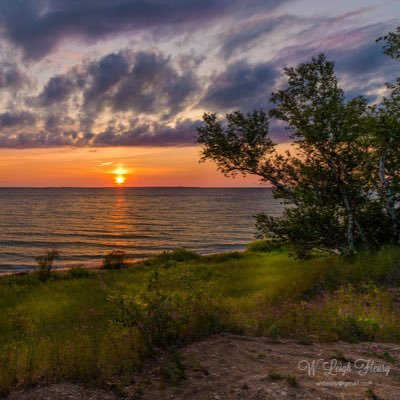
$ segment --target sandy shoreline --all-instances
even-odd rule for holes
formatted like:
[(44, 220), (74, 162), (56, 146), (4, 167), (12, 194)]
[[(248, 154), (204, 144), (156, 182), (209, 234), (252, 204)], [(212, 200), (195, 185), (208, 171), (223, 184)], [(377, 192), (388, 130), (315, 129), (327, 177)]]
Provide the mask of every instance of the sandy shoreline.
[[(59, 267), (55, 266), (52, 268), (52, 272), (62, 272), (67, 271), (75, 267), (81, 267), (87, 269), (99, 270), (103, 268), (103, 264), (101, 260), (97, 262), (89, 263), (88, 264), (82, 263), (76, 263), (69, 265), (61, 266)], [(25, 269), (16, 269), (14, 273), (14, 271), (7, 270), (3, 272), (0, 269), (0, 278), (4, 276), (17, 275), (23, 275), (39, 271), (39, 267), (33, 267)], [(150, 257), (140, 259), (131, 259), (126, 261), (127, 264), (134, 264), (149, 259)]]

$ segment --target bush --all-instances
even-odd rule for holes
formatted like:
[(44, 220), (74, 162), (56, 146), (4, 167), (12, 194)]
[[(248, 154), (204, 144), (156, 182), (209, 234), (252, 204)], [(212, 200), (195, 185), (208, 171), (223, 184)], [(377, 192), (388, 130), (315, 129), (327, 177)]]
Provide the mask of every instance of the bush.
[(106, 255), (105, 256), (103, 260), (103, 267), (106, 269), (121, 269), (125, 267), (126, 266), (125, 261), (126, 254), (125, 252), (120, 250), (115, 250), (117, 251), (112, 251), (110, 252)]
[(53, 267), (53, 264), (54, 260), (59, 259), (60, 255), (58, 251), (55, 249), (49, 249), (51, 250), (46, 250), (44, 254), (35, 258), (38, 263), (39, 269), (39, 278), (41, 281), (45, 281), (49, 279), (51, 275), (51, 271)]
[(246, 250), (250, 252), (261, 253), (267, 253), (281, 248), (281, 246), (269, 240), (256, 240), (250, 243), (249, 243), (246, 249)]
[(174, 266), (176, 263), (187, 262), (201, 259), (201, 256), (195, 252), (182, 248), (178, 248), (172, 251), (165, 251), (161, 253), (156, 256), (149, 259), (146, 263), (148, 265), (153, 265), (167, 267)]
[(71, 278), (75, 279), (86, 278), (90, 276), (90, 275), (89, 271), (85, 268), (81, 266), (73, 266), (68, 272), (68, 276)]
[(203, 265), (197, 266), (189, 266), (182, 264), (178, 264), (168, 269), (155, 270), (150, 277), (146, 290), (141, 292), (136, 296), (128, 295), (120, 292), (108, 297), (114, 306), (115, 320), (124, 326), (136, 329), (139, 333), (146, 346), (150, 351), (153, 347), (168, 347), (181, 344), (207, 335), (219, 332), (227, 322), (227, 308), (216, 294), (211, 295), (211, 289), (217, 281), (217, 275), (209, 268)]

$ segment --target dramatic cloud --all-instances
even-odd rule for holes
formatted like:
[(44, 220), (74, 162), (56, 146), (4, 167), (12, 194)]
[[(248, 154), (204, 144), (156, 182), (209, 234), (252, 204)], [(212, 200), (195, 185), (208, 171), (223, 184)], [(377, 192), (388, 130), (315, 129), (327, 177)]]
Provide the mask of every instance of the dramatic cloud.
[(90, 82), (84, 93), (84, 102), (86, 106), (94, 103), (98, 105), (103, 102), (103, 96), (105, 95), (126, 76), (127, 76), (130, 68), (130, 60), (128, 60), (126, 56), (120, 53), (115, 55), (114, 53), (105, 56), (97, 62), (94, 62), (89, 65), (87, 72), (87, 77)]
[(396, 63), (384, 54), (381, 46), (373, 42), (367, 42), (358, 47), (353, 48), (343, 51), (338, 50), (332, 51), (330, 55), (335, 61), (339, 72), (344, 72), (355, 77), (366, 74), (372, 73), (376, 74), (379, 73), (387, 76), (388, 68), (391, 68)]
[(110, 121), (109, 126), (103, 131), (95, 134), (91, 132), (84, 133), (73, 130), (61, 130), (58, 128), (55, 130), (27, 129), (19, 130), (18, 133), (8, 133), (4, 131), (0, 132), (0, 147), (7, 148), (45, 148), (65, 146), (72, 146), (76, 147), (89, 146), (103, 147), (114, 146), (175, 146), (188, 145), (190, 146), (195, 144), (195, 127), (201, 123), (197, 120), (193, 121), (188, 119), (180, 121), (173, 127), (163, 125), (155, 121), (142, 121), (135, 119), (130, 122), (129, 127), (124, 127), (113, 122), (116, 121)]
[(15, 62), (6, 61), (2, 61), (0, 64), (0, 89), (8, 89), (17, 90), (23, 87), (28, 81), (27, 77), (20, 69)]
[(36, 123), (36, 119), (35, 115), (27, 111), (13, 112), (7, 111), (7, 112), (0, 114), (0, 128), (18, 127), (32, 125)]
[(69, 99), (69, 98), (75, 89), (75, 85), (72, 79), (67, 76), (60, 75), (54, 77), (50, 79), (37, 99), (37, 104), (41, 106), (46, 107), (53, 105), (53, 104), (63, 102)]
[(119, 86), (115, 94), (110, 97), (110, 105), (114, 111), (126, 111), (133, 110), (139, 113), (150, 114), (157, 114), (162, 113), (162, 118), (169, 118), (182, 110), (189, 96), (197, 90), (198, 86), (197, 80), (191, 71), (184, 72), (180, 72), (174, 67), (169, 59), (164, 57), (160, 54), (144, 52), (140, 52), (134, 56), (134, 63), (129, 75)]
[(267, 34), (279, 28), (283, 29), (290, 26), (292, 24), (301, 21), (301, 19), (295, 16), (289, 15), (283, 15), (278, 17), (272, 18), (271, 17), (247, 21), (237, 26), (225, 33), (221, 50), (221, 55), (224, 57), (229, 57), (236, 53), (240, 53), (256, 45), (258, 41), (262, 39)]
[[(297, 65), (322, 52), (335, 61), (338, 75), (348, 97), (363, 94), (373, 101), (382, 95), (385, 82), (398, 77), (398, 63), (383, 55), (381, 43), (376, 44), (375, 39), (394, 29), (400, 22), (393, 19), (400, 9), (395, 3), (358, 0), (337, 6), (337, 12), (327, 3), (314, 0), (0, 0), (0, 147), (111, 146), (167, 146), (190, 145), (194, 144), (195, 126), (204, 111), (227, 112), (238, 108), (244, 112), (259, 108), (269, 108), (270, 93), (284, 86), (283, 67)], [(277, 141), (286, 140), (287, 134), (279, 124), (274, 124), (271, 131)]]
[(113, 125), (109, 126), (105, 131), (96, 135), (93, 139), (93, 145), (98, 146), (165, 146), (188, 145), (194, 145), (196, 140), (196, 128), (200, 123), (200, 121), (194, 121), (186, 119), (178, 122), (176, 126), (172, 127), (165, 126), (153, 121), (144, 123), (138, 120), (132, 120), (128, 129), (124, 130), (119, 130)]
[(53, 77), (48, 81), (40, 95), (35, 99), (34, 103), (44, 107), (48, 107), (68, 100), (73, 96), (82, 98), (81, 111), (88, 120), (93, 120), (98, 114), (106, 109), (115, 112), (134, 112), (142, 114), (152, 114), (159, 115), (161, 119), (173, 117), (183, 109), (188, 99), (198, 88), (198, 82), (192, 71), (181, 71), (167, 58), (158, 52), (138, 52), (124, 51), (117, 54), (112, 53), (90, 63), (78, 72), (73, 70), (66, 74)]
[(246, 111), (261, 107), (265, 107), (270, 93), (274, 85), (277, 73), (273, 66), (268, 63), (260, 63), (255, 65), (251, 65), (244, 61), (240, 61), (230, 64), (222, 73), (215, 76), (211, 79), (207, 92), (200, 104), (207, 108), (217, 108), (218, 110), (239, 109)]
[(289, 0), (251, 0), (244, 3), (240, 0), (90, 0), (2, 0), (0, 4), (0, 18), (1, 29), (9, 40), (22, 48), (27, 58), (38, 59), (49, 53), (61, 41), (68, 38), (78, 38), (93, 42), (112, 35), (143, 30), (167, 28), (171, 31), (181, 31), (189, 26), (193, 29), (229, 13), (242, 11), (247, 12), (261, 10), (268, 11)]

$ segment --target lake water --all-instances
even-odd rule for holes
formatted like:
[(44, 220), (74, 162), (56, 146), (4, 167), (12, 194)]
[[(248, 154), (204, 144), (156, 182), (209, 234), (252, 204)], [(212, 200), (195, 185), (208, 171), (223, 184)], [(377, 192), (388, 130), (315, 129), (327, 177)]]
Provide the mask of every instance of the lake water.
[(23, 270), (34, 267), (36, 263), (34, 257), (40, 255), (46, 249), (56, 246), (61, 255), (57, 267), (100, 262), (105, 253), (114, 250), (124, 250), (130, 259), (141, 259), (166, 250), (182, 247), (201, 253), (223, 252), (243, 249), (248, 242), (254, 239), (254, 215), (261, 212), (278, 216), (282, 211), (282, 205), (272, 197), (271, 189), (264, 188), (220, 188), (216, 189), (188, 188), (50, 188), (43, 189), (26, 188), (0, 188), (0, 272)]

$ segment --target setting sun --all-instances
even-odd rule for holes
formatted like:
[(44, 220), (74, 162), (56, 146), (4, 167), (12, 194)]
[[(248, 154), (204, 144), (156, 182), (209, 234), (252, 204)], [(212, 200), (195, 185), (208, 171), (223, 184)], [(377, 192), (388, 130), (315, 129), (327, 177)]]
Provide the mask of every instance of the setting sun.
[(126, 179), (124, 176), (120, 175), (115, 177), (115, 182), (116, 184), (121, 185), (125, 183)]

